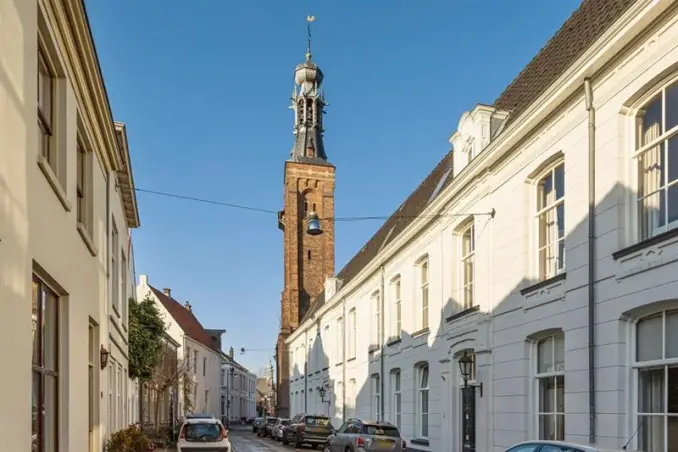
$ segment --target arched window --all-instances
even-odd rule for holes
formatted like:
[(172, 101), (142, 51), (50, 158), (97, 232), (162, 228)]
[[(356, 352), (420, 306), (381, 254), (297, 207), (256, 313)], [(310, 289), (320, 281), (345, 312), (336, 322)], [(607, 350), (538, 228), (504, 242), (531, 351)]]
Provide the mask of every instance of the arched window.
[(638, 391), (637, 398), (638, 402), (637, 406), (638, 450), (669, 452), (678, 442), (678, 310), (661, 312), (644, 318), (636, 323), (635, 340), (635, 365)]
[(538, 412), (539, 438), (543, 440), (564, 440), (565, 422), (564, 397), (565, 391), (565, 368), (564, 361), (565, 351), (563, 334), (557, 334), (540, 340), (537, 344), (536, 376), (538, 389)]
[(649, 101), (639, 110), (636, 122), (637, 135), (635, 153), (638, 163), (638, 187), (639, 239), (643, 240), (678, 226), (678, 152), (678, 87), (678, 80), (674, 79), (663, 85)]
[(429, 367), (427, 363), (417, 365), (416, 370), (416, 417), (417, 437), (424, 439), (428, 438), (429, 434)]
[(381, 420), (381, 382), (379, 374), (373, 374), (371, 377), (372, 408), (372, 413), (373, 419), (377, 420)]
[(536, 214), (538, 234), (538, 253), (539, 275), (541, 280), (549, 279), (563, 272), (565, 268), (565, 203), (564, 162), (560, 161), (548, 169), (537, 182), (537, 209)]
[(402, 424), (402, 401), (401, 397), (402, 393), (401, 386), (401, 374), (400, 369), (393, 369), (390, 375), (391, 379), (391, 383), (392, 415), (392, 420), (399, 429), (401, 428)]

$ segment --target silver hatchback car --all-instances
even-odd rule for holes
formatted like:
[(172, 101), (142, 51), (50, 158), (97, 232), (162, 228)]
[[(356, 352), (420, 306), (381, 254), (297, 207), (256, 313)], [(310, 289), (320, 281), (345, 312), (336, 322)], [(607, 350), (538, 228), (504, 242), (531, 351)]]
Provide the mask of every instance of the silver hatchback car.
[(353, 418), (343, 424), (336, 432), (329, 436), (323, 450), (325, 452), (344, 452), (347, 450), (363, 450), (367, 452), (405, 452), (406, 446), (406, 442), (403, 440), (397, 427), (387, 422), (380, 422), (364, 420)]

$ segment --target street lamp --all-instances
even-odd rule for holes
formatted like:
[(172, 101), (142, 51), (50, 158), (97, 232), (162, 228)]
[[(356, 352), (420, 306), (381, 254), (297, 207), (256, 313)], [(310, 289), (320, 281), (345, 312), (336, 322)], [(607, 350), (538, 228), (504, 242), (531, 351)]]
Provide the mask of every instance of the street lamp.
[(483, 386), (482, 382), (476, 385), (469, 386), (468, 381), (471, 375), (474, 361), (465, 351), (463, 356), (459, 360), (458, 362), (462, 378), (464, 381), (464, 387), (465, 389), (470, 387), (479, 389), (480, 397), (484, 396), (483, 395)]
[(107, 366), (108, 361), (110, 353), (104, 346), (105, 345), (101, 344), (100, 351), (100, 365), (102, 370), (106, 368)]
[(319, 394), (321, 398), (322, 403), (326, 402), (325, 401), (324, 396), (325, 398), (326, 392), (325, 388), (321, 386), (317, 389)]

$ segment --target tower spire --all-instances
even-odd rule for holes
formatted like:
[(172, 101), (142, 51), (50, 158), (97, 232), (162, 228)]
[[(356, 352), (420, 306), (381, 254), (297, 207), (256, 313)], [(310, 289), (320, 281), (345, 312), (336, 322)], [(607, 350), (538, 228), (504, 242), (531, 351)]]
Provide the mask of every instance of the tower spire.
[(323, 140), (323, 134), (322, 117), (324, 113), (325, 102), (321, 87), (323, 79), (323, 74), (318, 65), (312, 61), (311, 44), (311, 23), (315, 21), (315, 16), (309, 15), (307, 19), (307, 49), (305, 62), (297, 66), (295, 70), (295, 88), (291, 106), (295, 113), (295, 123), (294, 128), (295, 142), (291, 154), (291, 161), (314, 163), (327, 163)]

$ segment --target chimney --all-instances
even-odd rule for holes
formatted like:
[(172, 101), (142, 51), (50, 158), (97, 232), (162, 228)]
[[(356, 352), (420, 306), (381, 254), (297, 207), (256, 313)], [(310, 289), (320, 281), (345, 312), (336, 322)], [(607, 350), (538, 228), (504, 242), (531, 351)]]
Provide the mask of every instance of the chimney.
[(192, 308), (191, 304), (187, 301), (186, 300), (184, 307), (190, 312), (192, 312)]
[(139, 278), (139, 284), (143, 286), (147, 286), (148, 284), (148, 276), (144, 274), (141, 274)]
[(230, 358), (233, 359), (234, 357), (234, 351), (233, 347), (230, 347), (229, 349), (229, 353), (228, 353)]
[(164, 287), (163, 292), (166, 296), (171, 298), (171, 289), (169, 288), (165, 288)]

